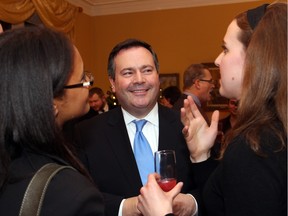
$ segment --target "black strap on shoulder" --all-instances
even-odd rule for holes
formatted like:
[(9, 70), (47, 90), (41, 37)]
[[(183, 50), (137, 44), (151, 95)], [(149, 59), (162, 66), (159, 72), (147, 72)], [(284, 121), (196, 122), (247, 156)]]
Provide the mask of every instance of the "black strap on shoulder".
[(52, 178), (60, 171), (67, 168), (74, 169), (74, 168), (53, 163), (48, 163), (39, 169), (33, 177), (30, 182), (25, 192), (21, 206), (19, 214), (19, 216), (39, 216), (44, 198), (45, 196), (46, 190)]

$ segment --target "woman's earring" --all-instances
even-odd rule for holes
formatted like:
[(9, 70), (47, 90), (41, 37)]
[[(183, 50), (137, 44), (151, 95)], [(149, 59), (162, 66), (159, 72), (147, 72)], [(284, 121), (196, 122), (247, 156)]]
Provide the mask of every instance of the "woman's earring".
[(54, 111), (54, 116), (57, 117), (57, 116), (59, 112), (59, 111), (56, 105), (54, 103), (53, 107)]

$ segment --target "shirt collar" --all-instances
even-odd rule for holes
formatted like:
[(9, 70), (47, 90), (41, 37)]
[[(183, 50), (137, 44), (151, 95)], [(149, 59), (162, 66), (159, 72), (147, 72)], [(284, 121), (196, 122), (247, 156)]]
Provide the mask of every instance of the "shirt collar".
[(103, 109), (105, 112), (109, 111), (109, 108), (107, 103), (106, 102), (103, 108)]
[[(156, 103), (152, 110), (143, 118), (141, 119), (144, 119), (151, 123), (152, 124), (156, 126), (158, 126), (159, 123), (158, 118), (158, 103)], [(130, 124), (132, 121), (136, 120), (140, 120), (126, 111), (123, 107), (121, 107), (124, 119), (126, 125)]]

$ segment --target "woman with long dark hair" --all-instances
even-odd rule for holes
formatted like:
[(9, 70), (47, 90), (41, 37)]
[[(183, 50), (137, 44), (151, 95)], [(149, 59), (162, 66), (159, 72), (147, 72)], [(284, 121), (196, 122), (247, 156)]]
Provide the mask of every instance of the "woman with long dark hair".
[(0, 215), (18, 215), (25, 191), (31, 179), (40, 168), (49, 163), (54, 163), (73, 167), (75, 169), (65, 169), (59, 172), (50, 182), (42, 206), (41, 215), (103, 215), (104, 208), (101, 194), (93, 184), (86, 171), (73, 153), (73, 148), (62, 137), (62, 125), (69, 119), (83, 115), (89, 108), (87, 101), (89, 88), (94, 78), (83, 72), (83, 61), (76, 47), (63, 34), (44, 28), (29, 27), (20, 29), (6, 31), (0, 35), (0, 93), (0, 186)]

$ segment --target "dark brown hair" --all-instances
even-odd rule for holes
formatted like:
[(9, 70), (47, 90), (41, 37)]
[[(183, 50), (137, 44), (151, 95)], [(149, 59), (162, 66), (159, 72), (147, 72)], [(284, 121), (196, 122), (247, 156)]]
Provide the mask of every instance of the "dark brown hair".
[(156, 71), (159, 72), (159, 65), (158, 58), (156, 53), (153, 49), (151, 45), (143, 41), (136, 39), (128, 39), (126, 40), (121, 42), (116, 45), (112, 50), (109, 55), (108, 60), (108, 69), (107, 67), (108, 72), (108, 76), (112, 78), (113, 79), (115, 79), (115, 65), (114, 60), (116, 57), (120, 52), (120, 51), (129, 49), (135, 47), (142, 47), (148, 50), (151, 54), (153, 58), (154, 63), (156, 68)]
[(250, 146), (258, 155), (262, 155), (260, 140), (260, 134), (264, 129), (273, 132), (280, 141), (280, 144), (273, 149), (282, 150), (287, 148), (287, 56), (287, 4), (283, 3), (275, 3), (267, 7), (267, 10), (252, 34), (252, 30), (247, 22), (246, 13), (241, 14), (236, 17), (237, 23), (242, 31), (239, 36), (239, 40), (247, 47), (244, 69), (244, 74), (241, 97), (238, 109), (238, 114), (237, 121), (234, 128), (227, 137), (222, 150), (222, 156), (228, 144), (236, 137), (241, 135), (245, 137)]

